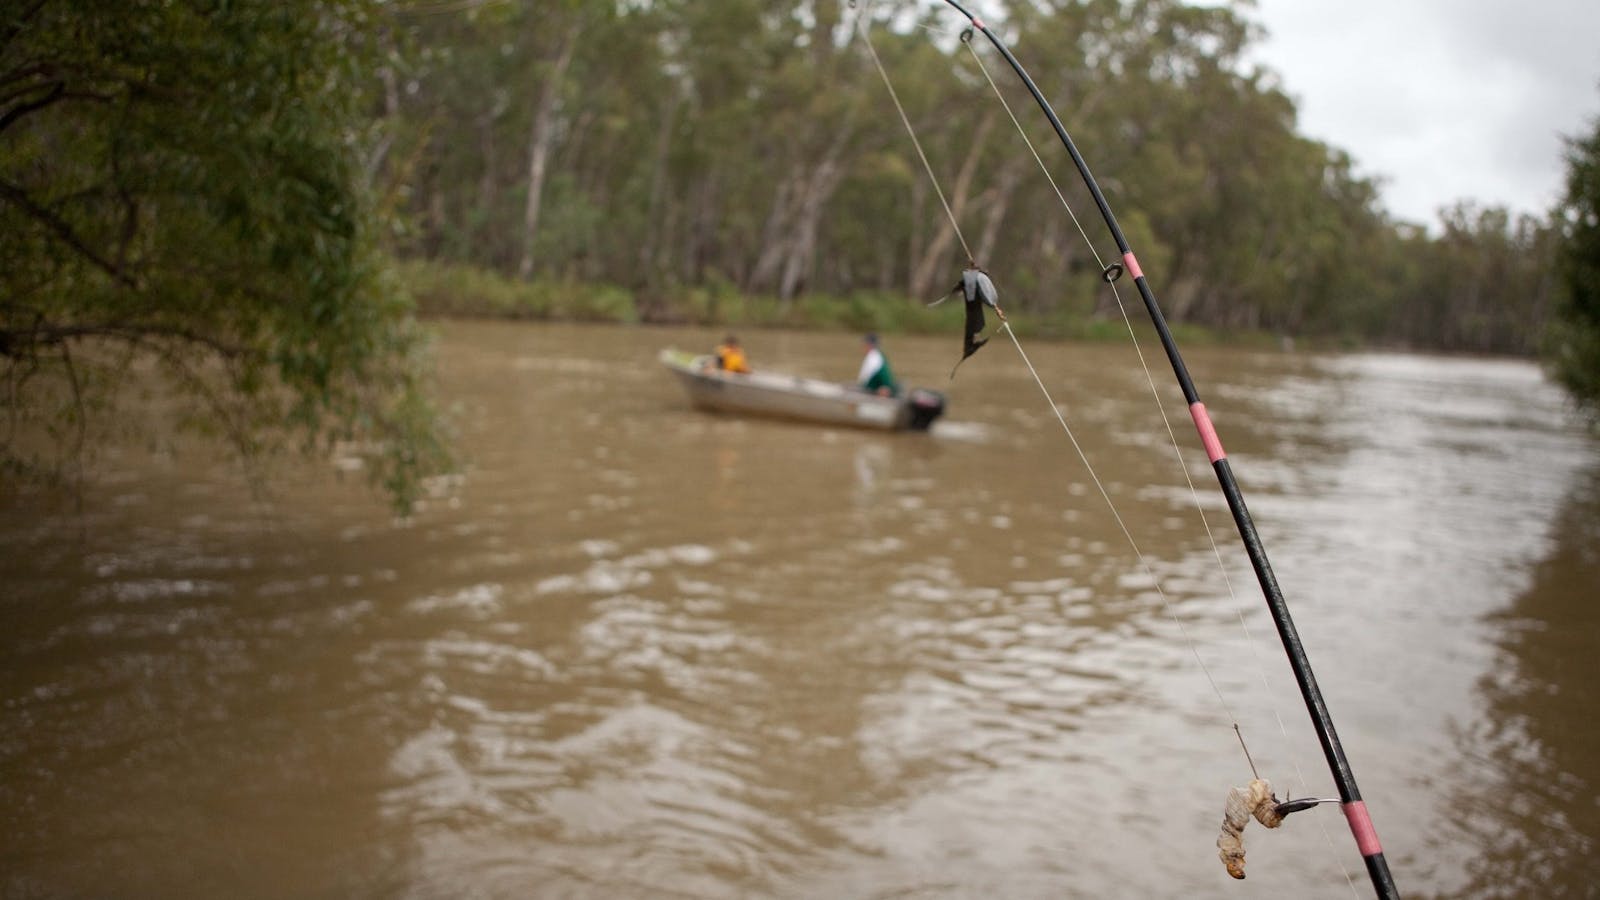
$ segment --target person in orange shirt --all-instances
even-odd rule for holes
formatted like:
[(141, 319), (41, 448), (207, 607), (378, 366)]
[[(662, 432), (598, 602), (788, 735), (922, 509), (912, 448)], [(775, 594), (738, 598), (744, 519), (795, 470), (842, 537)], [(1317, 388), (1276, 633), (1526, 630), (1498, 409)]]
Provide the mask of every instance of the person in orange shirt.
[(730, 334), (725, 339), (715, 350), (716, 367), (725, 371), (739, 373), (749, 373), (750, 369), (743, 350), (737, 338)]

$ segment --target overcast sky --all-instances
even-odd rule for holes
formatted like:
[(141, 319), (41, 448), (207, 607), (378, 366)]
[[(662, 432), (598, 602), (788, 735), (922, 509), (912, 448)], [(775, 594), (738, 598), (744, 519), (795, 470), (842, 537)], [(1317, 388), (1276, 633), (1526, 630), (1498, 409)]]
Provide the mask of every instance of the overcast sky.
[(1244, 11), (1270, 31), (1253, 58), (1281, 74), (1284, 90), (1296, 100), (1302, 133), (1350, 152), (1360, 174), (1382, 179), (1384, 205), (1400, 219), (1433, 225), (1437, 209), (1463, 198), (1535, 214), (1545, 212), (1561, 195), (1563, 172), (1561, 136), (1586, 132), (1600, 111), (1600, 0), (1256, 0), (1256, 9)]

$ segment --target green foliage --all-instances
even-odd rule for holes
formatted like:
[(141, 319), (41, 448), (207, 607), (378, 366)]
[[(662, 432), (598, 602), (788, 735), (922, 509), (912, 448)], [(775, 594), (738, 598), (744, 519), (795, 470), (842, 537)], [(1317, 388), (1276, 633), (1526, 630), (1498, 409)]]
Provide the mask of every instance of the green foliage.
[(1564, 292), (1549, 339), (1547, 357), (1555, 375), (1589, 416), (1600, 419), (1600, 120), (1595, 121), (1591, 134), (1568, 140), (1566, 159), (1567, 169), (1565, 200), (1560, 208), (1561, 236), (1559, 259)]
[(568, 320), (630, 323), (637, 321), (637, 309), (632, 292), (620, 287), (580, 282), (542, 279), (526, 282), (489, 270), (460, 264), (414, 261), (397, 263), (397, 269), (422, 315), (542, 321), (547, 320)]
[[(921, 307), (955, 278), (969, 251), (993, 274), (1018, 325), (1060, 334), (1092, 333), (1092, 323), (1118, 316), (1094, 254), (1115, 257), (1093, 204), (1032, 101), (987, 44), (955, 41), (960, 16), (936, 3), (751, 0), (570, 3), (533, 10), (521, 4), (475, 5), (460, 13), (400, 16), (407, 80), (383, 120), (402, 149), (390, 154), (409, 226), (399, 254), (518, 273), (519, 246), (533, 245), (531, 282), (540, 291), (615, 284), (631, 292), (639, 321), (803, 322), (828, 327), (922, 328)], [(1171, 318), (1208, 329), (1499, 353), (1532, 353), (1551, 306), (1552, 224), (1465, 205), (1444, 212), (1432, 232), (1385, 217), (1376, 184), (1343, 152), (1297, 133), (1295, 106), (1272, 75), (1246, 62), (1255, 33), (1247, 4), (1188, 5), (1177, 0), (1085, 0), (1073, 3), (1009, 4), (990, 12), (1086, 155)], [(867, 50), (863, 29), (872, 41), (970, 248), (958, 241)], [(986, 71), (1018, 116), (1095, 247), (1088, 248), (994, 96)], [(535, 197), (530, 172), (543, 153), (552, 172)], [(551, 128), (537, 128), (545, 97), (555, 98)], [(536, 198), (541, 212), (532, 235), (525, 212)], [(536, 315), (564, 315), (553, 302)]]
[[(0, 454), (12, 468), (47, 468), (83, 448), (61, 440), (53, 421), (67, 409), (80, 423), (116, 408), (127, 367), (146, 364), (182, 398), (175, 417), (193, 429), (223, 438), (246, 458), (294, 447), (313, 452), (340, 442), (363, 453), (371, 476), (403, 509), (446, 458), (422, 385), (425, 342), (376, 245), (375, 213), (362, 167), (370, 123), (366, 90), (376, 66), (379, 4), (372, 0), (311, 0), (233, 3), (60, 1), (26, 4), (0, 42), (0, 212), (0, 377), (5, 380), (12, 422)], [(55, 433), (50, 445), (30, 443), (35, 424)]]

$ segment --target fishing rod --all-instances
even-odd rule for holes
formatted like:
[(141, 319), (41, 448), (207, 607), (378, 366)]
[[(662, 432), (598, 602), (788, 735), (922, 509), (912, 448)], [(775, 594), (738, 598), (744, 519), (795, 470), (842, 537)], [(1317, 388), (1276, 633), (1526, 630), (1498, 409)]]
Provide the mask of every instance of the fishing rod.
[(1122, 264), (1109, 266), (1103, 276), (1113, 282), (1123, 271), (1132, 276), (1179, 384), (1251, 562), (1339, 792), (1340, 803), (1377, 895), (1385, 899), (1399, 897), (1379, 840), (1293, 620), (1215, 428), (1193, 382), (1155, 296), (1125, 236), (1087, 164), (1048, 101), (1005, 43), (958, 0), (944, 0), (989, 40), (1026, 87), (1051, 124), (1093, 198), (1121, 254)]

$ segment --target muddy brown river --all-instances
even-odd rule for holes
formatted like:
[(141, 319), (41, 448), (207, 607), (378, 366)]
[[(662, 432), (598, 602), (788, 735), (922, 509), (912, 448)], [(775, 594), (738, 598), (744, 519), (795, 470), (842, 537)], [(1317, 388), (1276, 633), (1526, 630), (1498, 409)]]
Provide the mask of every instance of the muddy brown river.
[[(1363, 864), (1336, 805), (1296, 814), (1280, 830), (1246, 829), (1248, 880), (1228, 879), (1214, 848), (1227, 790), (1251, 778), (1234, 721), (1262, 775), (1293, 796), (1336, 794), (1237, 537), (1168, 371), (1153, 373), (1221, 555), (1214, 549), (1132, 346), (1024, 343), (1116, 511), (1109, 507), (1013, 347), (999, 339), (946, 381), (960, 338), (890, 338), (885, 346), (901, 378), (947, 391), (950, 411), (930, 435), (868, 433), (700, 414), (654, 359), (661, 347), (709, 348), (719, 335), (705, 330), (455, 323), (441, 326), (439, 393), (454, 419), (464, 467), (410, 522), (394, 522), (345, 459), (273, 467), (264, 497), (226, 460), (200, 450), (108, 449), (80, 500), (7, 484), (0, 504), (0, 897), (1200, 898), (1371, 897)], [(1263, 536), (1402, 892), (1413, 897), (1596, 897), (1600, 876), (1600, 450), (1533, 365), (1494, 360), (1195, 349), (1188, 358)], [(754, 365), (847, 380), (860, 360), (853, 335), (745, 332)]]

